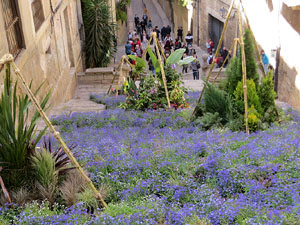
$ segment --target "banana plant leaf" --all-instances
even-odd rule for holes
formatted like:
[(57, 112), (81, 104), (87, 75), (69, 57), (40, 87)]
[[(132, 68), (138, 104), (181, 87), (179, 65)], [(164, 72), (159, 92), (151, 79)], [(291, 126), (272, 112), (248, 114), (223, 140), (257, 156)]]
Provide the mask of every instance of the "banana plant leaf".
[(147, 49), (148, 53), (149, 54), (153, 65), (155, 69), (156, 73), (159, 73), (161, 70), (157, 57), (156, 57), (151, 48), (148, 47)]
[(179, 61), (178, 64), (179, 65), (181, 66), (184, 65), (191, 63), (194, 59), (194, 57), (193, 56), (190, 56), (186, 57), (182, 60)]
[(183, 55), (186, 50), (187, 49), (182, 48), (180, 49), (179, 49), (175, 51), (167, 58), (166, 63), (169, 64), (177, 64), (179, 62)]
[(144, 68), (146, 68), (146, 64), (145, 60), (141, 58), (134, 55), (128, 55), (129, 58), (137, 62), (138, 65), (139, 63), (141, 67), (142, 66)]

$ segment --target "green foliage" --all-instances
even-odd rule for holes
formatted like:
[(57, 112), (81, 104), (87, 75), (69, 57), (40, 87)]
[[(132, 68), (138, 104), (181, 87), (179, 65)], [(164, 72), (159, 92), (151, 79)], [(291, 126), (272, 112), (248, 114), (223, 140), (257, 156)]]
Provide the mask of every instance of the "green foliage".
[(208, 83), (206, 83), (207, 87), (205, 92), (204, 93), (204, 101), (205, 111), (213, 114), (218, 113), (218, 114), (220, 117), (223, 125), (224, 124), (225, 124), (227, 120), (228, 105), (228, 101), (226, 97), (225, 92)]
[(251, 105), (250, 109), (249, 107), (248, 116), (248, 121), (249, 129), (250, 131), (254, 131), (258, 130), (260, 121), (260, 115), (254, 107), (254, 105)]
[[(31, 102), (28, 95), (21, 94), (17, 95), (17, 83), (13, 86), (11, 79), (11, 73), (10, 68), (7, 68), (4, 85), (4, 90), (2, 93), (0, 101), (0, 165), (3, 166), (2, 176), (5, 184), (8, 189), (12, 187), (16, 188), (25, 184), (23, 182), (30, 182), (30, 175), (31, 171), (30, 164), (30, 158), (34, 152), (37, 144), (45, 133), (46, 127), (44, 130), (37, 134), (35, 130), (37, 121), (40, 117), (39, 111), (35, 111), (30, 121), (29, 118), (29, 109)], [(50, 93), (48, 93), (45, 98), (41, 98), (41, 106), (44, 111), (47, 110), (46, 105), (49, 99)], [(37, 95), (41, 87), (41, 85), (33, 94)]]
[(110, 10), (105, 0), (83, 0), (82, 3), (84, 27), (85, 27), (85, 49), (86, 67), (104, 67), (108, 65), (113, 57), (116, 51), (115, 42), (115, 25), (112, 21)]
[(277, 120), (278, 120), (278, 112), (275, 103), (276, 92), (274, 91), (273, 76), (273, 72), (271, 71), (270, 70), (267, 76), (263, 78), (262, 82), (259, 86), (258, 89), (258, 93), (264, 112), (264, 116), (263, 121), (266, 122), (271, 123)]
[[(254, 105), (255, 110), (256, 109), (260, 116), (259, 115), (260, 119), (262, 114), (263, 116), (263, 109), (261, 105), (260, 100), (257, 94), (255, 84), (253, 80), (247, 80), (247, 94), (248, 106)], [(244, 91), (242, 82), (239, 82), (234, 93), (235, 99), (235, 103), (240, 113), (243, 114), (245, 113), (244, 102)]]
[(195, 120), (195, 123), (200, 125), (203, 128), (201, 129), (207, 130), (211, 128), (221, 126), (222, 124), (222, 122), (218, 112), (213, 113), (207, 112), (208, 113), (204, 113), (200, 118)]
[(76, 195), (78, 202), (83, 202), (86, 208), (91, 209), (97, 209), (98, 205), (97, 199), (96, 199), (92, 190), (88, 188), (86, 189), (84, 189), (86, 190)]
[(48, 188), (51, 186), (56, 184), (57, 180), (57, 174), (55, 170), (55, 162), (50, 152), (46, 152), (48, 151), (46, 149), (42, 149), (40, 152), (36, 152), (34, 156), (32, 156), (32, 163), (36, 179), (43, 187)]
[(170, 54), (171, 55), (167, 58), (166, 63), (167, 64), (171, 65), (173, 64), (177, 64), (179, 62), (183, 55), (186, 50), (187, 49), (182, 48), (180, 49), (178, 49)]
[[(249, 30), (245, 30), (244, 39), (245, 54), (246, 60), (246, 71), (247, 79), (252, 79), (257, 87), (258, 85), (259, 80), (259, 76), (257, 72), (257, 67), (256, 62), (254, 56), (254, 51), (253, 42), (250, 31)], [(225, 89), (228, 94), (233, 95), (234, 92), (237, 86), (238, 82), (242, 80), (242, 56), (243, 55), (239, 54), (239, 56), (230, 60), (230, 65), (227, 67), (226, 72), (226, 80)], [(241, 47), (239, 51), (240, 52), (241, 52)]]
[(239, 82), (243, 79), (242, 78), (241, 58), (237, 57), (230, 60), (230, 63), (226, 70), (226, 77), (225, 90), (229, 95), (233, 95), (234, 92), (238, 83)]
[[(259, 83), (259, 75), (257, 71), (257, 66), (256, 61), (254, 55), (254, 46), (253, 41), (250, 30), (248, 29), (246, 29), (244, 35), (244, 45), (245, 51), (246, 63), (247, 79), (252, 79), (257, 87)], [(240, 56), (238, 57), (241, 57), (241, 53)]]
[(153, 65), (155, 69), (156, 73), (160, 73), (161, 70), (160, 65), (157, 58), (150, 47), (146, 48), (148, 49), (148, 54), (149, 54)]
[(117, 20), (121, 20), (123, 22), (121, 23), (126, 22), (127, 22), (127, 7), (130, 6), (130, 2), (132, 1), (128, 0), (121, 0), (116, 3), (116, 18)]

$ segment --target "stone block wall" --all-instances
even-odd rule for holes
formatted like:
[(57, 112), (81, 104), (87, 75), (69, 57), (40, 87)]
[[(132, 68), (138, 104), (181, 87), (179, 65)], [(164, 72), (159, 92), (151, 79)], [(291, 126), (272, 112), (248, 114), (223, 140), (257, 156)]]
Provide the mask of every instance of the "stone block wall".
[[(81, 13), (81, 6), (79, 0), (74, 0), (52, 1), (53, 10), (57, 12), (54, 14), (51, 9), (50, 2), (45, 0), (41, 0), (44, 13), (45, 19), (39, 29), (35, 31), (31, 6), (31, 1), (18, 1), (24, 39), (25, 47), (15, 59), (16, 64), (20, 69), (28, 84), (33, 81), (32, 89), (36, 89), (44, 81), (44, 85), (40, 92), (41, 97), (46, 94), (50, 89), (52, 94), (50, 101), (51, 105), (54, 106), (62, 102), (69, 100), (73, 96), (76, 85), (76, 72), (83, 71), (81, 37), (79, 30), (82, 24)], [(9, 52), (3, 16), (3, 9), (0, 1), (0, 31), (2, 34), (0, 40), (0, 57)], [(3, 78), (4, 70), (0, 75), (0, 87), (3, 83)]]

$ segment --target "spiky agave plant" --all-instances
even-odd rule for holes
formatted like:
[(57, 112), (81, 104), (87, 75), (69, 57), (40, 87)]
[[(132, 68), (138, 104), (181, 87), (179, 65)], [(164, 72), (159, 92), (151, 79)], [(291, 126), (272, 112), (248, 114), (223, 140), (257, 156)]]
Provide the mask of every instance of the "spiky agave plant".
[[(0, 100), (0, 164), (3, 168), (1, 174), (5, 184), (8, 189), (20, 187), (30, 180), (30, 174), (31, 170), (30, 163), (30, 158), (35, 150), (36, 145), (45, 133), (46, 128), (37, 134), (35, 128), (40, 115), (38, 111), (36, 111), (29, 121), (29, 109), (31, 102), (28, 95), (24, 94), (17, 94), (17, 81), (14, 86), (11, 77), (11, 73), (10, 66), (7, 65), (4, 86), (4, 90), (1, 95)], [(47, 110), (46, 105), (50, 96), (50, 92), (41, 100), (41, 106), (44, 111)], [(34, 93), (36, 96), (41, 87), (41, 85)]]
[(110, 9), (105, 0), (82, 0), (83, 16), (84, 25), (85, 29), (85, 48), (86, 67), (104, 67), (108, 65), (110, 61), (114, 56), (116, 49), (115, 43), (116, 39), (115, 35), (116, 25), (112, 21)]

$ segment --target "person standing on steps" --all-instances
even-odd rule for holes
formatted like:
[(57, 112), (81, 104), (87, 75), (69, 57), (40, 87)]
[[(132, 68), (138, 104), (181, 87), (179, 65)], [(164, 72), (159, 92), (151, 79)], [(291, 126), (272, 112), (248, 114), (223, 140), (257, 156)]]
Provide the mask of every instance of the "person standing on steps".
[(262, 63), (263, 61), (265, 73), (267, 74), (269, 69), (268, 70), (269, 63), (269, 59), (267, 55), (266, 55), (264, 50), (262, 50), (261, 53)]
[(148, 17), (145, 13), (143, 16), (143, 20), (146, 27), (148, 24)]
[(156, 32), (157, 38), (158, 40), (159, 38), (159, 36), (160, 32), (158, 28), (158, 26), (155, 26), (154, 32)]
[(146, 25), (144, 20), (143, 19), (140, 23), (142, 29), (142, 33), (141, 34), (145, 31), (146, 33)]
[(164, 25), (161, 29), (161, 34), (162, 40), (164, 40), (166, 36), (166, 28)]
[(137, 15), (137, 13), (134, 18), (135, 26), (137, 30), (137, 25), (140, 23), (139, 18)]
[[(227, 51), (226, 47), (223, 47), (223, 49), (221, 53), (221, 55), (224, 61), (226, 59), (228, 54), (229, 54), (228, 49)], [(224, 65), (224, 67), (225, 69), (227, 65), (230, 57), (230, 54), (227, 60)]]
[(193, 40), (193, 36), (192, 36), (191, 32), (187, 32), (189, 33), (187, 34), (185, 40), (186, 38), (186, 42), (188, 47), (192, 47)]
[(181, 40), (179, 41), (183, 42), (183, 30), (182, 26), (178, 28), (177, 32), (177, 36), (178, 40)]
[(151, 18), (148, 22), (147, 26), (150, 31), (152, 28), (152, 23)]
[(126, 55), (131, 55), (131, 50), (132, 46), (128, 40), (125, 46), (125, 51)]
[(194, 59), (191, 63), (191, 69), (193, 72), (193, 79), (195, 80), (199, 80), (199, 70), (201, 67), (201, 66), (198, 60), (197, 59), (197, 55), (195, 54), (193, 55)]
[(171, 27), (168, 25), (166, 28), (166, 35), (171, 35)]

